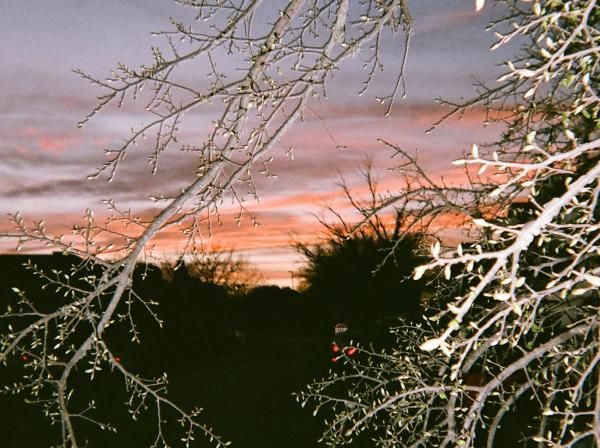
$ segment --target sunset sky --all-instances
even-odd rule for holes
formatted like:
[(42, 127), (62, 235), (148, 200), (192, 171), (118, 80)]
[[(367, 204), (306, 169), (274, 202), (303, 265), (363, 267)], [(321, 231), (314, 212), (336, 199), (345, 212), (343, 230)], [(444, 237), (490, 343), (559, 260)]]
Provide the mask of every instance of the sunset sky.
[[(111, 198), (127, 207), (144, 209), (147, 197), (180, 180), (190, 161), (177, 156), (165, 164), (156, 178), (145, 163), (132, 164), (112, 183), (85, 179), (104, 159), (103, 148), (114, 146), (142, 121), (141, 117), (111, 108), (80, 130), (76, 124), (94, 107), (99, 91), (71, 71), (78, 68), (102, 79), (120, 61), (132, 66), (151, 61), (149, 48), (161, 38), (150, 36), (150, 32), (169, 28), (169, 16), (190, 13), (168, 0), (3, 0), (0, 18), (0, 150), (0, 229), (8, 229), (7, 213), (19, 211), (28, 219), (44, 219), (51, 229), (64, 230), (79, 221), (88, 206), (101, 216), (105, 211), (101, 199)], [(232, 217), (238, 209), (223, 204), (223, 227), (208, 244), (238, 250), (262, 271), (266, 281), (290, 285), (290, 272), (299, 268), (300, 259), (289, 246), (293, 236), (307, 240), (321, 231), (314, 216), (326, 203), (341, 211), (347, 204), (341, 202), (340, 175), (360, 191), (358, 168), (370, 157), (381, 176), (382, 187), (392, 190), (400, 185), (400, 180), (387, 170), (391, 153), (376, 140), (380, 137), (410, 151), (419, 149), (421, 163), (434, 176), (453, 177), (451, 161), (476, 142), (490, 141), (498, 130), (482, 127), (483, 113), (475, 109), (460, 121), (453, 119), (427, 136), (424, 131), (446, 111), (433, 101), (440, 96), (454, 101), (472, 96), (475, 78), (492, 84), (501, 69), (496, 66), (508, 58), (507, 52), (488, 52), (495, 36), (484, 29), (492, 18), (501, 16), (503, 11), (491, 1), (477, 14), (471, 0), (414, 0), (408, 2), (415, 22), (407, 69), (407, 98), (396, 103), (392, 116), (385, 119), (373, 96), (356, 97), (363, 76), (360, 56), (352, 60), (336, 78), (330, 100), (317, 109), (324, 121), (309, 117), (295, 125), (274, 155), (273, 170), (279, 177), (258, 182), (260, 202), (247, 204), (261, 224), (257, 229), (248, 224), (236, 228)], [(389, 62), (401, 58), (402, 42), (386, 42)], [(176, 233), (165, 239), (159, 251), (165, 254), (177, 246)], [(13, 250), (16, 243), (3, 241), (0, 248), (4, 253)], [(284, 148), (294, 146), (294, 160), (286, 157)], [(329, 133), (347, 150), (337, 149)]]

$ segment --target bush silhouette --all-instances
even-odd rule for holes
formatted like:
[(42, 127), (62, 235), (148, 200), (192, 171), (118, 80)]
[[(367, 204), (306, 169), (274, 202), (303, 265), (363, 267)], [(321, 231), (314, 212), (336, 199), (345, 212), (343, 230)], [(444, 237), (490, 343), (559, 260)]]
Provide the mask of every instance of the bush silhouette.
[(312, 247), (307, 245), (298, 244), (297, 248), (307, 259), (308, 265), (301, 273), (306, 293), (312, 297), (327, 317), (332, 328), (335, 322), (345, 321), (352, 327), (363, 328), (379, 324), (392, 323), (397, 316), (410, 320), (418, 320), (422, 312), (420, 300), (423, 282), (412, 280), (411, 275), (415, 267), (421, 263), (421, 258), (418, 253), (422, 239), (422, 235), (410, 233), (400, 236), (400, 223), (397, 223), (396, 228), (391, 234), (380, 224), (370, 230), (362, 230), (347, 238), (340, 232), (331, 230), (323, 242)]

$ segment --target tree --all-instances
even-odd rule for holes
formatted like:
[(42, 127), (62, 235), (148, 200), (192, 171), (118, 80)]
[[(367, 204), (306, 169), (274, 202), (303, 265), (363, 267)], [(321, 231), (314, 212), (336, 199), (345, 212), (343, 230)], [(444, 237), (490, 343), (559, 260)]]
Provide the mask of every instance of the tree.
[[(8, 391), (29, 393), (28, 400), (41, 406), (52, 423), (60, 427), (62, 446), (80, 447), (89, 434), (80, 432), (93, 422), (101, 429), (113, 429), (94, 408), (94, 402), (81, 394), (76, 378), (94, 379), (101, 372), (112, 371), (127, 384), (127, 405), (132, 416), (138, 419), (143, 410), (150, 410), (155, 414), (157, 435), (153, 446), (177, 444), (192, 445), (198, 433), (222, 447), (226, 443), (198, 419), (199, 410), (185, 410), (166, 396), (166, 377), (147, 379), (120, 364), (106, 336), (117, 326), (117, 310), (134, 302), (154, 316), (151, 302), (131, 289), (131, 279), (138, 262), (150, 254), (154, 240), (177, 225), (186, 244), (185, 254), (193, 254), (218, 222), (219, 205), (228, 197), (239, 203), (241, 213), (246, 212), (245, 194), (258, 195), (254, 186), (255, 167), (261, 166), (264, 174), (269, 175), (269, 153), (315, 97), (324, 98), (328, 86), (345, 60), (361, 52), (366, 56), (365, 90), (381, 66), (379, 41), (385, 33), (403, 33), (407, 37), (411, 22), (404, 0), (366, 1), (350, 6), (350, 0), (319, 2), (311, 0), (288, 0), (275, 9), (273, 3), (248, 0), (225, 2), (206, 0), (177, 0), (191, 12), (187, 22), (172, 21), (173, 29), (160, 33), (166, 40), (165, 50), (152, 48), (153, 63), (135, 69), (121, 63), (106, 80), (78, 72), (101, 90), (97, 107), (80, 122), (81, 126), (109, 105), (141, 104), (148, 114), (148, 121), (126, 138), (121, 146), (107, 150), (107, 160), (93, 175), (111, 180), (119, 171), (133, 147), (155, 133), (148, 157), (152, 174), (173, 147), (193, 152), (197, 158), (197, 175), (175, 191), (158, 191), (153, 196), (155, 209), (149, 217), (122, 210), (114, 201), (106, 201), (112, 217), (106, 222), (99, 222), (91, 209), (86, 211), (84, 224), (75, 225), (71, 236), (51, 235), (42, 220), (30, 224), (19, 213), (13, 216), (14, 231), (0, 236), (14, 239), (18, 248), (33, 243), (80, 256), (82, 261), (71, 270), (48, 277), (48, 286), (64, 297), (52, 311), (38, 310), (24, 293), (16, 307), (9, 308), (1, 317), (6, 324), (0, 336), (0, 363), (12, 363), (17, 355), (28, 354), (34, 361), (28, 364), (28, 374)], [(193, 116), (188, 113), (199, 108), (217, 112), (211, 129), (202, 144), (180, 142), (179, 128)], [(401, 68), (387, 98), (380, 99), (388, 105), (388, 112), (403, 83)], [(220, 66), (223, 59), (235, 69), (230, 72)]]
[(336, 217), (335, 223), (329, 223), (324, 217), (319, 219), (327, 234), (315, 244), (295, 242), (296, 249), (305, 257), (307, 264), (300, 272), (305, 292), (314, 299), (316, 303), (328, 317), (330, 330), (336, 322), (347, 322), (353, 329), (369, 327), (385, 322), (390, 324), (400, 317), (416, 321), (421, 317), (421, 297), (423, 282), (411, 279), (413, 269), (424, 261), (418, 254), (423, 243), (423, 234), (419, 232), (404, 232), (409, 223), (404, 221), (404, 211), (396, 210), (393, 217), (373, 216), (373, 211), (378, 205), (380, 197), (370, 162), (362, 172), (369, 193), (367, 198), (362, 200), (355, 197), (345, 182), (341, 184), (345, 197), (361, 221), (360, 225), (350, 223), (338, 212), (328, 206), (327, 210)]
[[(480, 86), (480, 95), (464, 104), (450, 104), (450, 116), (478, 103), (487, 106), (489, 118), (506, 124), (500, 140), (484, 150), (474, 144), (470, 154), (454, 163), (465, 168), (471, 183), (465, 188), (451, 188), (431, 182), (411, 155), (390, 144), (407, 162), (402, 173), (415, 179), (404, 192), (384, 198), (380, 207), (419, 201), (422, 206), (413, 208), (414, 217), (428, 219), (437, 213), (461, 211), (472, 239), (455, 248), (432, 244), (429, 261), (415, 269), (416, 280), (428, 272), (436, 273), (453, 295), (439, 298), (444, 308), (428, 315), (432, 323), (417, 329), (398, 329), (399, 348), (360, 364), (347, 360), (352, 373), (314, 383), (303, 393), (303, 402), (312, 401), (318, 409), (329, 408), (336, 414), (323, 438), (332, 446), (346, 443), (368, 429), (379, 446), (488, 446), (534, 446), (569, 447), (600, 446), (600, 322), (599, 305), (600, 267), (599, 250), (600, 142), (599, 99), (600, 11), (594, 0), (570, 2), (551, 0), (529, 4), (509, 1), (510, 16), (493, 24), (499, 38), (494, 48), (516, 41), (522, 46), (520, 56), (506, 63), (506, 70), (495, 87)], [(479, 167), (477, 175), (470, 167)]]
[(191, 277), (198, 279), (200, 282), (224, 286), (234, 292), (241, 293), (254, 286), (260, 281), (260, 276), (259, 272), (252, 268), (246, 259), (242, 258), (236, 256), (233, 249), (223, 251), (201, 252), (184, 261), (181, 259), (175, 262), (171, 262), (168, 260), (162, 264), (163, 273), (169, 278), (174, 278), (176, 270), (183, 267)]

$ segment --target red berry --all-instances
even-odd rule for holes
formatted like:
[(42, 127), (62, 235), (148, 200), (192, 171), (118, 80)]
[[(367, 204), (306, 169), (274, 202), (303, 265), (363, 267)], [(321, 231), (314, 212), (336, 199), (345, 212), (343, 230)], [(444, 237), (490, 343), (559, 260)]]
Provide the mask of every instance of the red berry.
[(121, 362), (121, 358), (119, 356), (115, 356), (114, 358), (115, 362), (119, 363)]
[(331, 362), (335, 362), (334, 363), (338, 361), (340, 357), (338, 356), (336, 357), (331, 358)]
[(334, 353), (338, 353), (340, 350), (339, 346), (337, 344), (333, 343), (332, 346), (332, 352)]
[(21, 357), (22, 361), (27, 362), (29, 359), (28, 355), (24, 354)]
[(357, 350), (357, 348), (355, 347), (349, 347), (345, 352), (347, 356), (351, 357), (356, 354)]

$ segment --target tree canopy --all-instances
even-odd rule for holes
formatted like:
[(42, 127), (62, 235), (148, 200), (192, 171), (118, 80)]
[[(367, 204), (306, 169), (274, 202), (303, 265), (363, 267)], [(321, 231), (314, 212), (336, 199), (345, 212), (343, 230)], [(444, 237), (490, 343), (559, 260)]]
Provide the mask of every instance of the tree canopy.
[(371, 227), (358, 229), (354, 234), (347, 236), (341, 227), (336, 230), (331, 228), (328, 234), (316, 245), (297, 244), (297, 248), (306, 259), (307, 265), (301, 272), (306, 292), (320, 302), (329, 316), (332, 327), (335, 322), (345, 322), (354, 327), (357, 323), (359, 327), (372, 326), (385, 320), (390, 324), (400, 317), (418, 320), (422, 311), (421, 302), (422, 282), (412, 280), (413, 269), (423, 261), (419, 255), (423, 237), (418, 234), (401, 234), (402, 218), (398, 215), (391, 231), (381, 221), (373, 222)]

